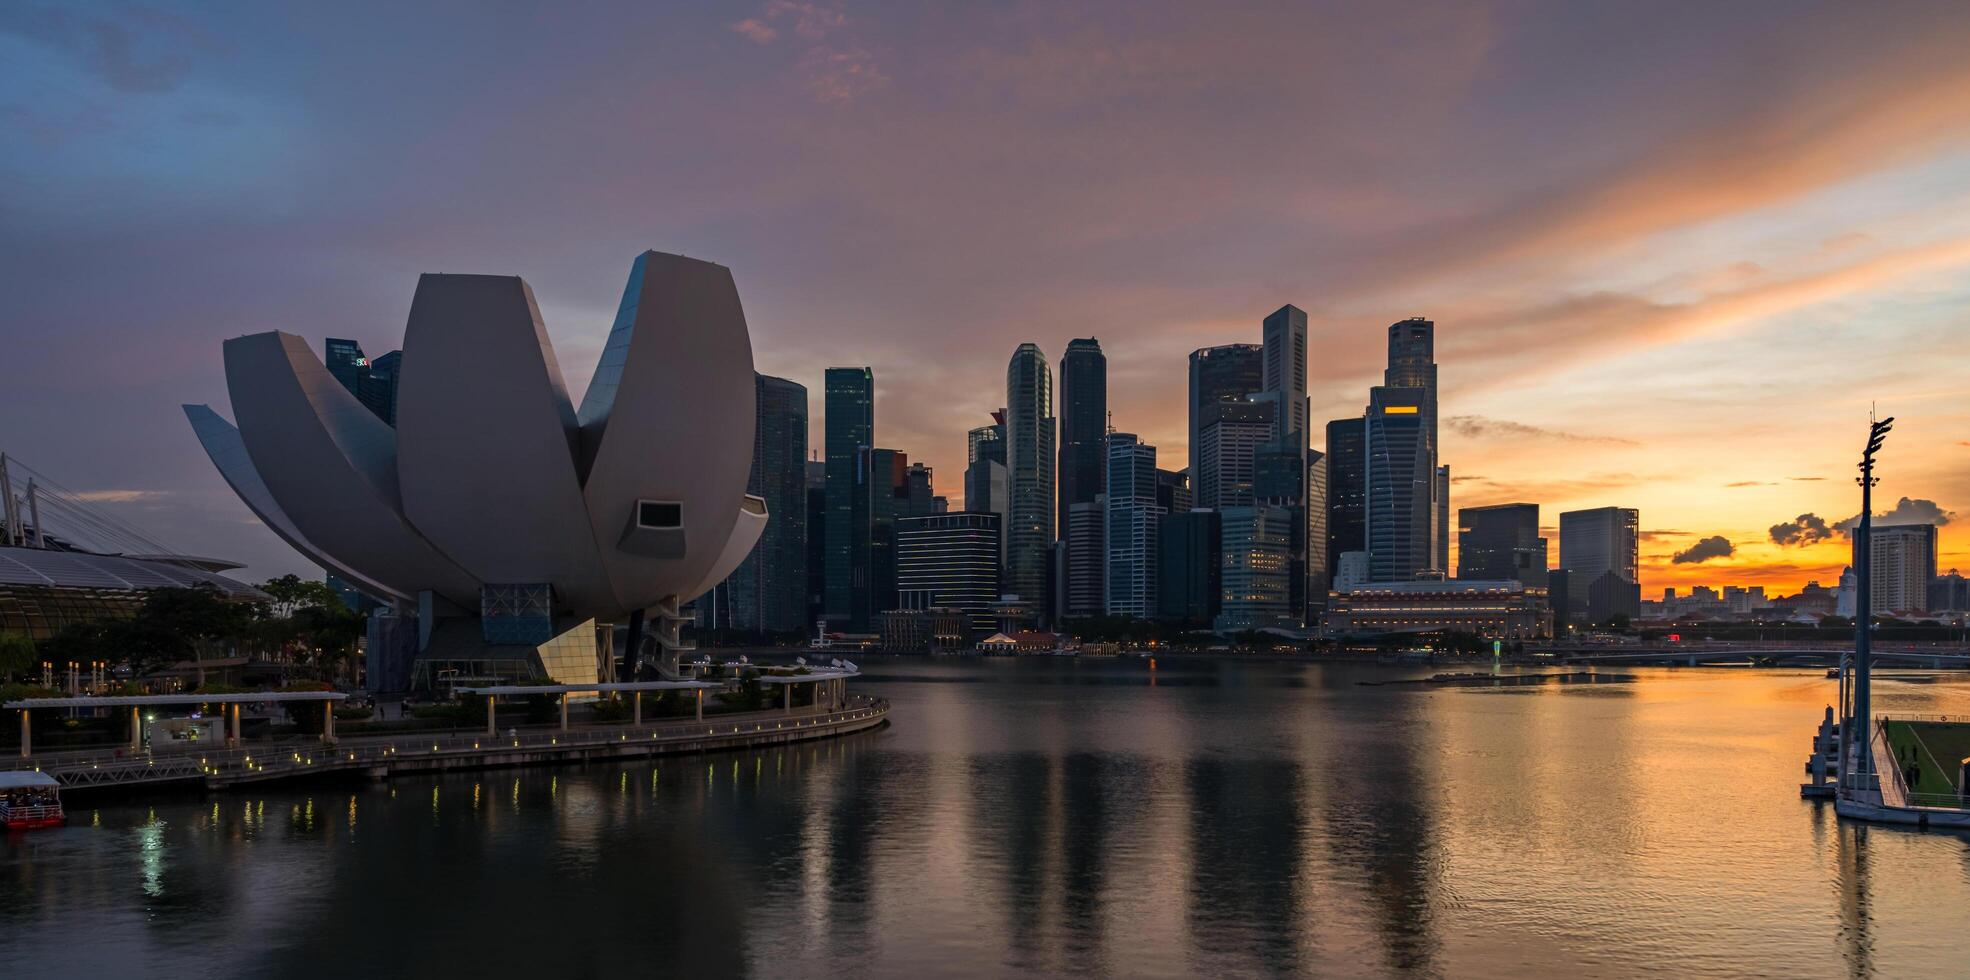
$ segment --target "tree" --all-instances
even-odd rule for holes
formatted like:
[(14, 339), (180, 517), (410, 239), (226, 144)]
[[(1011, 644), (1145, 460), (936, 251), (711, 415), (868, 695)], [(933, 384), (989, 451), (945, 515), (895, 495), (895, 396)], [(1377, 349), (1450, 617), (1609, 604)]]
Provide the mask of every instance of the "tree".
[(36, 659), (37, 646), (26, 634), (14, 632), (0, 632), (0, 681), (9, 682), (16, 676), (30, 672)]
[(216, 649), (223, 640), (236, 640), (249, 631), (255, 619), (255, 611), (252, 605), (229, 601), (213, 586), (202, 584), (192, 588), (162, 588), (151, 590), (128, 628), (130, 640), (137, 641), (150, 655), (183, 659), (188, 655), (200, 664), (198, 682), (202, 687), (205, 681), (202, 664), (207, 651)]

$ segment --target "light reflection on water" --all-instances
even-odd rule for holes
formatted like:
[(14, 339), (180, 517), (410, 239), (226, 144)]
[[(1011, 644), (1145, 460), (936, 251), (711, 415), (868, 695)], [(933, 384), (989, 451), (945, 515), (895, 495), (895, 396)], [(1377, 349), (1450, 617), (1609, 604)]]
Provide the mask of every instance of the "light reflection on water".
[[(1485, 690), (1359, 686), (1397, 675), (1388, 669), (1253, 662), (1106, 661), (916, 661), (873, 658), (867, 689), (892, 699), (894, 725), (880, 732), (784, 749), (614, 766), (462, 774), (383, 785), (331, 784), (80, 809), (71, 829), (13, 837), (0, 844), (0, 961), (26, 975), (563, 975), (649, 973), (856, 976), (1053, 975), (1900, 976), (1959, 974), (1970, 913), (1970, 839), (1850, 825), (1796, 794), (1811, 731), (1834, 687), (1816, 673), (1711, 669), (1637, 671), (1637, 683)], [(1970, 711), (1970, 679), (1933, 683), (1882, 682), (1876, 697), (1886, 711)]]

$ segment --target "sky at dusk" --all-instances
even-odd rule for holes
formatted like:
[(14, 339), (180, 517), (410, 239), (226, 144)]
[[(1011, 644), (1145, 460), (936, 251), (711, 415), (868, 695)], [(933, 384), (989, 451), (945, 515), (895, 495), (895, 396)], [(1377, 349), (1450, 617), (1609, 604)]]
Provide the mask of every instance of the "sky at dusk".
[(1871, 404), (1894, 417), (1876, 502), (1898, 518), (1942, 520), (1942, 568), (1970, 564), (1970, 4), (1059, 4), (771, 3), (0, 5), (0, 276), (0, 448), (184, 550), (249, 562), (243, 577), (314, 571), (239, 505), (204, 456), (177, 406), (206, 401), (230, 418), (219, 347), (225, 338), (268, 329), (358, 339), (373, 356), (398, 346), (419, 272), (521, 274), (531, 285), (578, 401), (637, 252), (650, 247), (729, 265), (744, 299), (758, 370), (806, 383), (818, 451), (824, 367), (869, 364), (877, 378), (876, 441), (934, 466), (939, 492), (960, 495), (966, 432), (1003, 403), (1006, 360), (1020, 341), (1036, 341), (1056, 363), (1069, 338), (1096, 336), (1107, 352), (1114, 425), (1154, 443), (1171, 470), (1185, 457), (1185, 356), (1199, 345), (1258, 341), (1261, 317), (1286, 302), (1309, 311), (1314, 419), (1358, 415), (1381, 371), (1387, 324), (1411, 315), (1435, 319), (1451, 507), (1531, 500), (1551, 525), (1561, 510), (1613, 504), (1641, 509), (1645, 597), (1666, 586), (1834, 583), (1847, 551), (1836, 525), (1859, 510), (1853, 475)]

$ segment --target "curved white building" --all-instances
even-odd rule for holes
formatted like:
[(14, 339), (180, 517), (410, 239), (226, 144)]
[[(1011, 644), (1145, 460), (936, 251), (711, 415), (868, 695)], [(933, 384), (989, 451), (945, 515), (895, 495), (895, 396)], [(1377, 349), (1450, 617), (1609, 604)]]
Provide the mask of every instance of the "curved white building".
[[(634, 637), (647, 610), (658, 618), (658, 636), (674, 638), (678, 605), (728, 576), (752, 548), (767, 523), (765, 501), (745, 494), (754, 437), (753, 368), (748, 332), (731, 272), (715, 263), (652, 251), (636, 258), (616, 319), (577, 413), (530, 289), (518, 276), (422, 275), (406, 325), (393, 428), (360, 403), (298, 336), (275, 331), (236, 338), (223, 345), (236, 428), (206, 406), (184, 406), (194, 429), (221, 474), (259, 519), (302, 553), (396, 608), (371, 629), (372, 687), (425, 686), (444, 676), (547, 677), (580, 684), (608, 671), (610, 626), (629, 623)], [(391, 667), (393, 649), (407, 666), (415, 653), (415, 672)]]

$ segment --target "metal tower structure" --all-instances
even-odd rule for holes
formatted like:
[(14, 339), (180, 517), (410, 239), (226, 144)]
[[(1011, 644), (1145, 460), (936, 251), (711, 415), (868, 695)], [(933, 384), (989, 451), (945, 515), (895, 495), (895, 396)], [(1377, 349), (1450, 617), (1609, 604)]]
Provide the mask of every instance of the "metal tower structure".
[(1854, 538), (1856, 579), (1854, 680), (1852, 690), (1853, 706), (1842, 748), (1851, 746), (1849, 764), (1843, 767), (1842, 774), (1851, 791), (1869, 791), (1875, 788), (1871, 751), (1873, 728), (1871, 709), (1871, 527), (1872, 523), (1871, 490), (1879, 481), (1874, 475), (1875, 458), (1895, 420), (1891, 418), (1870, 422), (1870, 432), (1859, 467), (1861, 475), (1856, 479), (1862, 490), (1862, 507)]

